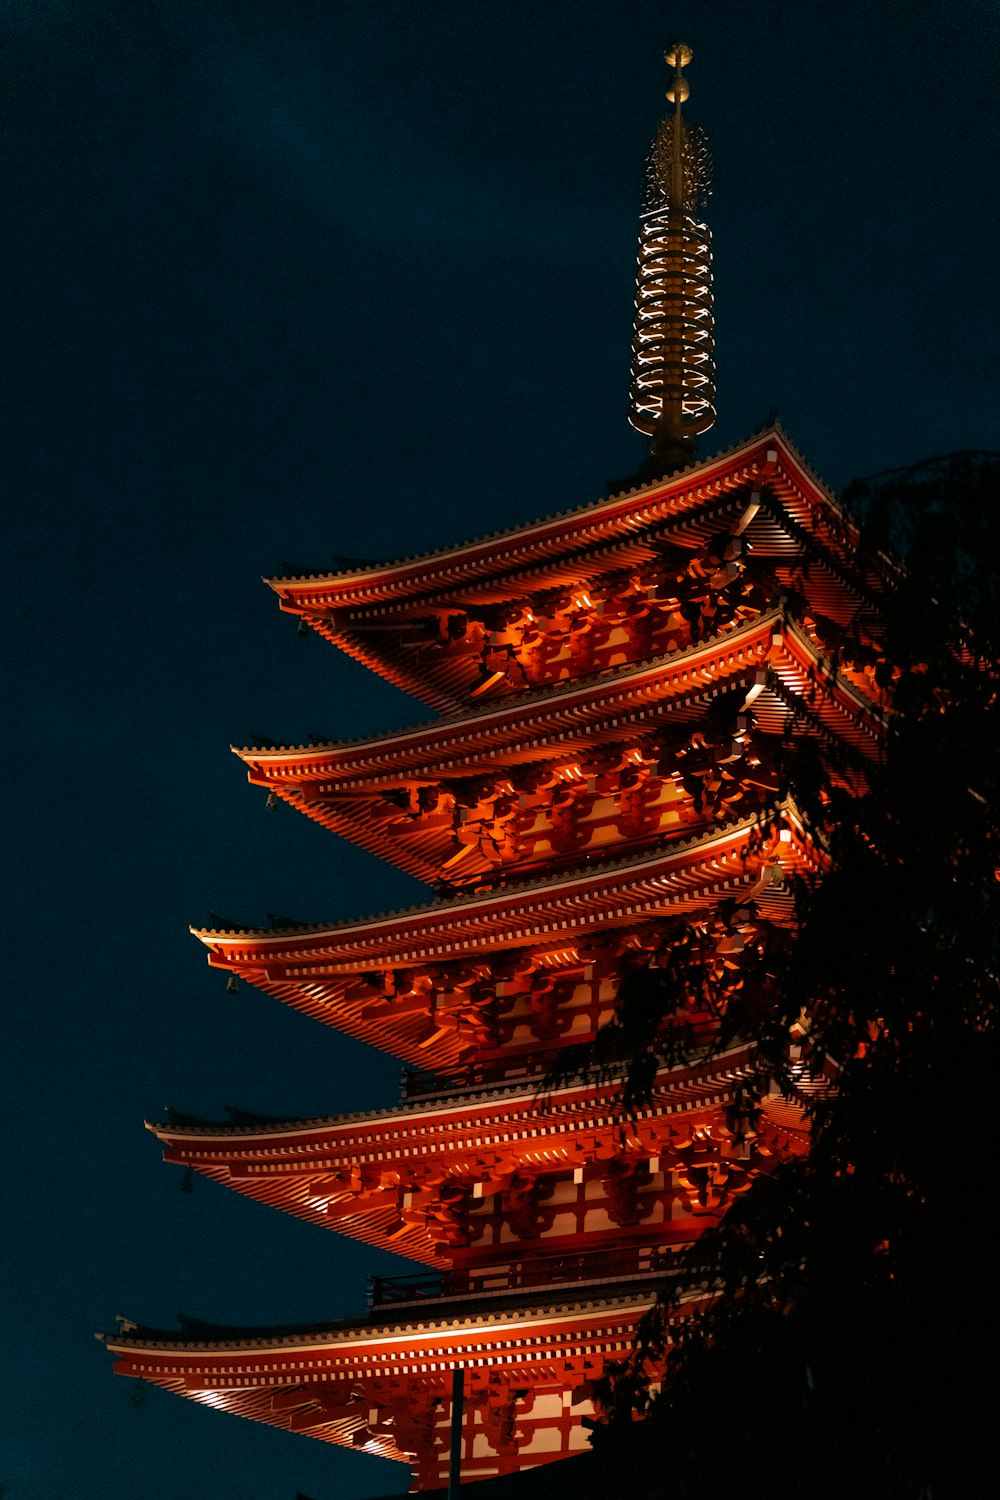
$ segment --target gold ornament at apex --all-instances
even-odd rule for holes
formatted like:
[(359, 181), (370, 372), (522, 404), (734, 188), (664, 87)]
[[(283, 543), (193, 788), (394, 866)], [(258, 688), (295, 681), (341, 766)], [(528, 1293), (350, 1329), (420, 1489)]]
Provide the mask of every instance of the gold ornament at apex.
[(675, 70), (666, 95), (676, 108), (663, 121), (650, 153), (640, 235), (630, 403), (630, 424), (651, 438), (651, 455), (645, 467), (666, 473), (692, 460), (695, 437), (713, 425), (715, 418), (714, 322), (712, 301), (710, 233), (698, 211), (708, 192), (710, 163), (707, 139), (701, 128), (690, 126), (680, 111), (691, 90), (681, 71), (692, 59), (692, 49), (676, 41), (665, 54), (666, 63)]

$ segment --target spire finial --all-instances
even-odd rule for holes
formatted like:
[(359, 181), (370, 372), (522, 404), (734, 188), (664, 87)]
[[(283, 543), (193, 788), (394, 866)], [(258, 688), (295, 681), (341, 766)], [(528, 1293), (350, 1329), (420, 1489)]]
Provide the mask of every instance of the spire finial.
[(683, 73), (683, 68), (689, 65), (693, 56), (692, 50), (685, 43), (675, 42), (665, 53), (665, 62), (674, 69), (674, 76), (665, 92), (668, 101), (677, 105), (679, 110), (681, 104), (687, 101), (690, 91), (689, 84)]
[(630, 409), (630, 424), (652, 438), (647, 470), (663, 474), (691, 460), (696, 436), (713, 425), (715, 418), (710, 232), (696, 214), (708, 194), (710, 166), (707, 137), (681, 117), (691, 89), (683, 70), (692, 60), (692, 49), (677, 41), (665, 52), (665, 61), (674, 70), (665, 95), (675, 108), (662, 122), (649, 156), (640, 241)]

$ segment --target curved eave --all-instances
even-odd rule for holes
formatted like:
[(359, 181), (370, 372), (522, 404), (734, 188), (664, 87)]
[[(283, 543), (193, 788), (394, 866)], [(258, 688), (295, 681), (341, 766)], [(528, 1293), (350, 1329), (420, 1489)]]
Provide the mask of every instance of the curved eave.
[[(750, 451), (757, 457), (747, 466), (747, 449), (736, 450), (731, 463), (699, 466), (666, 482), (634, 492), (626, 502), (610, 501), (585, 509), (590, 523), (572, 533), (551, 531), (566, 523), (559, 518), (539, 524), (546, 533), (527, 543), (517, 531), (491, 541), (492, 550), (482, 554), (483, 543), (355, 574), (272, 581), (281, 594), (282, 608), (302, 616), (319, 634), (395, 685), (443, 713), (461, 712), (476, 684), (480, 656), (467, 650), (439, 651), (425, 638), (428, 615), (500, 604), (517, 605), (548, 591), (600, 586), (601, 577), (654, 563), (664, 542), (671, 540), (682, 549), (701, 549), (721, 531), (739, 530), (755, 555), (774, 569), (783, 586), (803, 589), (813, 608), (844, 626), (873, 615), (889, 564), (856, 578), (850, 559), (857, 534), (827, 491), (812, 480), (786, 440), (773, 433)], [(490, 688), (491, 698), (520, 695), (509, 683)], [(620, 515), (605, 514), (607, 507), (617, 505)], [(757, 491), (748, 505), (750, 486)]]
[[(512, 1326), (527, 1330), (570, 1321), (590, 1321), (611, 1310), (652, 1304), (654, 1297), (646, 1292), (557, 1299), (541, 1294), (533, 1305), (457, 1314), (435, 1307), (425, 1317), (375, 1323), (368, 1317), (290, 1328), (212, 1327), (213, 1338), (146, 1327), (123, 1320), (124, 1329), (100, 1336), (110, 1352), (126, 1361), (139, 1350), (189, 1362), (205, 1355), (208, 1359), (245, 1360), (248, 1374), (256, 1371), (260, 1358), (283, 1351), (335, 1355), (345, 1348), (355, 1353), (398, 1346), (406, 1340), (418, 1348), (443, 1334), (456, 1335), (460, 1352), (462, 1334), (473, 1340)], [(188, 1373), (213, 1373), (211, 1366), (191, 1366)], [(140, 1373), (132, 1369), (120, 1373)]]
[(767, 481), (794, 515), (838, 547), (856, 533), (831, 491), (812, 473), (779, 427), (771, 427), (713, 458), (692, 464), (669, 478), (629, 490), (541, 520), (452, 547), (347, 572), (265, 580), (287, 609), (306, 614), (333, 608), (366, 606), (456, 587), (525, 566), (525, 562), (600, 544), (651, 522), (684, 513), (729, 488), (756, 480)]
[[(384, 615), (367, 635), (322, 613), (309, 618), (310, 625), (318, 634), (359, 663), (425, 705), (452, 719), (468, 711), (471, 693), (476, 681), (479, 659), (475, 653), (422, 660), (402, 639), (420, 613), (393, 614), (388, 606), (378, 613)], [(822, 555), (811, 558), (807, 577), (800, 568), (802, 553), (790, 548), (784, 556), (771, 558), (780, 588), (801, 588), (808, 597), (809, 606), (844, 628), (865, 620), (870, 625), (876, 611), (864, 589), (830, 558)], [(496, 687), (485, 701), (491, 706), (519, 702), (533, 691), (548, 691), (547, 687), (526, 690)], [(655, 557), (654, 544), (636, 545), (635, 566), (643, 566)], [(573, 585), (594, 584), (581, 570), (574, 569)], [(508, 601), (523, 600), (526, 591), (507, 593)], [(427, 601), (428, 610), (440, 607), (442, 600)], [(799, 528), (783, 521), (792, 537)]]
[[(518, 904), (518, 913), (529, 910), (526, 904), (546, 900), (550, 892), (586, 892), (617, 876), (629, 877), (649, 866), (659, 866), (663, 859), (684, 864), (721, 846), (744, 843), (760, 830), (761, 819), (749, 818), (718, 826), (712, 833), (675, 844), (664, 854), (648, 854), (639, 859), (612, 860), (483, 893), (465, 894), (361, 918), (346, 918), (333, 923), (296, 924), (282, 929), (241, 928), (221, 929), (191, 928), (192, 934), (207, 946), (211, 955), (237, 958), (260, 952), (318, 951), (316, 943), (359, 946), (358, 939), (393, 940), (401, 931), (412, 935), (417, 926), (430, 923), (432, 932), (460, 930), (460, 924), (485, 920)], [(809, 843), (793, 800), (787, 799), (772, 809), (779, 822), (789, 830), (789, 837)]]
[[(224, 1152), (228, 1161), (237, 1149), (253, 1153), (265, 1148), (272, 1154), (298, 1160), (305, 1156), (362, 1149), (362, 1140), (377, 1150), (386, 1145), (393, 1156), (406, 1157), (409, 1148), (398, 1141), (399, 1129), (421, 1128), (445, 1139), (496, 1124), (520, 1126), (547, 1124), (582, 1129), (575, 1112), (585, 1107), (610, 1110), (618, 1098), (621, 1086), (616, 1082), (582, 1078), (540, 1094), (538, 1087), (500, 1085), (471, 1088), (459, 1098), (419, 1098), (375, 1110), (297, 1120), (236, 1123), (226, 1121), (148, 1122), (146, 1127), (167, 1147)], [(745, 1069), (754, 1047), (743, 1041), (721, 1051), (705, 1049), (685, 1065), (659, 1069), (653, 1084), (654, 1098), (679, 1093), (704, 1103), (703, 1092), (717, 1086), (719, 1078), (730, 1079), (734, 1068)]]
[[(396, 1191), (374, 1188), (362, 1193), (344, 1186), (345, 1177), (365, 1166), (378, 1172), (403, 1173), (413, 1165), (414, 1130), (420, 1131), (420, 1164), (446, 1176), (476, 1180), (491, 1161), (515, 1159), (519, 1171), (567, 1172), (590, 1161), (611, 1161), (621, 1150), (617, 1084), (589, 1082), (554, 1090), (542, 1098), (522, 1092), (484, 1093), (461, 1102), (413, 1109), (402, 1106), (361, 1120), (350, 1117), (325, 1123), (303, 1122), (251, 1131), (246, 1128), (150, 1126), (166, 1148), (165, 1160), (188, 1168), (262, 1203), (347, 1236), (433, 1266), (441, 1264), (441, 1254), (425, 1224), (415, 1221), (402, 1228)], [(724, 1127), (724, 1110), (735, 1102), (740, 1087), (756, 1075), (755, 1047), (743, 1044), (701, 1057), (687, 1066), (661, 1070), (654, 1082), (651, 1103), (636, 1116), (630, 1127), (635, 1147), (653, 1156), (668, 1150), (678, 1131)], [(762, 1126), (768, 1161), (806, 1150), (807, 1131), (801, 1110), (791, 1131)]]
[[(380, 793), (405, 784), (495, 775), (519, 765), (571, 758), (600, 744), (621, 742), (649, 730), (653, 722), (685, 721), (704, 713), (713, 698), (738, 686), (745, 689), (762, 732), (782, 735), (791, 722), (797, 733), (820, 733), (850, 746), (869, 762), (876, 760), (886, 725), (881, 711), (820, 654), (807, 634), (775, 608), (754, 621), (667, 656), (467, 712), (457, 718), (339, 745), (235, 751), (247, 766), (250, 782), (278, 795), (314, 821), (430, 884), (448, 877), (444, 864), (455, 851), (449, 828), (415, 824), (386, 810)], [(498, 872), (476, 855), (461, 868), (463, 879), (480, 881)], [(508, 878), (518, 879), (535, 861), (531, 859), (502, 866)], [(779, 694), (765, 682), (782, 685)], [(615, 839), (607, 850), (626, 841)]]
[(472, 1046), (457, 1029), (442, 1027), (428, 1036), (425, 1018), (413, 1013), (364, 1018), (372, 993), (357, 981), (369, 972), (467, 958), (474, 952), (569, 943), (576, 934), (704, 908), (726, 898), (758, 899), (765, 908), (774, 896), (780, 908), (788, 904), (783, 889), (773, 886), (777, 870), (816, 870), (822, 862), (790, 802), (776, 810), (776, 821), (764, 832), (758, 818), (749, 818), (632, 859), (602, 863), (483, 894), (464, 896), (358, 922), (302, 928), (289, 932), (195, 932), (209, 950), (209, 964), (237, 976), (299, 1010), (417, 1066), (433, 1070), (453, 1068), (469, 1055)]
[[(514, 571), (426, 594), (365, 608), (293, 609), (306, 618), (312, 629), (362, 665), (437, 711), (450, 716), (466, 710), (474, 683), (477, 657), (446, 655), (429, 660), (402, 638), (416, 623), (421, 631), (428, 612), (452, 608), (457, 601), (472, 609), (523, 600), (554, 589), (577, 588), (605, 575), (645, 567), (658, 556), (658, 544), (669, 538), (690, 550), (704, 546), (719, 530), (735, 527), (746, 508), (746, 496), (736, 488), (730, 493), (724, 485), (721, 494), (708, 497), (692, 514), (655, 527), (659, 541), (651, 541), (644, 530), (637, 530), (605, 545), (550, 560), (537, 560)], [(503, 697), (520, 697), (520, 693), (502, 695), (498, 690), (487, 702)]]
[(470, 753), (520, 743), (527, 735), (554, 725), (561, 729), (574, 720), (588, 726), (607, 699), (617, 699), (619, 710), (627, 712), (635, 696), (661, 684), (690, 685), (691, 675), (718, 661), (746, 662), (781, 622), (782, 610), (777, 606), (751, 622), (659, 657), (546, 687), (535, 688), (511, 698), (468, 707), (444, 721), (436, 719), (392, 732), (324, 745), (269, 748), (231, 747), (263, 784), (283, 773), (301, 779), (332, 777), (369, 778), (398, 765), (414, 768), (461, 751), (463, 758)]
[(830, 728), (873, 759), (885, 727), (885, 714), (864, 692), (837, 672), (800, 627), (777, 606), (754, 620), (660, 657), (465, 710), (461, 714), (377, 736), (323, 745), (269, 748), (233, 747), (234, 752), (247, 766), (252, 784), (277, 789), (330, 780), (346, 787), (373, 787), (395, 775), (449, 774), (469, 775), (504, 758), (546, 758), (554, 735), (569, 754), (575, 747), (574, 734), (584, 742), (611, 717), (625, 735), (634, 721), (641, 724), (650, 705), (696, 693), (707, 694), (716, 683), (724, 689), (749, 666), (772, 662), (788, 687), (800, 697), (815, 686), (817, 713), (823, 713), (826, 702), (840, 710), (841, 721)]
[(361, 1382), (362, 1390), (382, 1395), (390, 1411), (400, 1405), (399, 1379), (411, 1378), (423, 1387), (446, 1379), (455, 1367), (524, 1372), (524, 1384), (561, 1381), (568, 1364), (594, 1355), (619, 1359), (629, 1351), (641, 1316), (656, 1302), (656, 1291), (647, 1285), (636, 1290), (554, 1302), (551, 1298), (494, 1312), (429, 1316), (421, 1320), (375, 1325), (364, 1319), (352, 1325), (306, 1331), (219, 1330), (215, 1338), (195, 1338), (132, 1326), (129, 1331), (102, 1338), (115, 1360), (114, 1373), (142, 1379), (213, 1407), (291, 1431), (398, 1460), (407, 1458), (393, 1443), (391, 1427), (371, 1434), (369, 1401), (354, 1402), (354, 1382)]

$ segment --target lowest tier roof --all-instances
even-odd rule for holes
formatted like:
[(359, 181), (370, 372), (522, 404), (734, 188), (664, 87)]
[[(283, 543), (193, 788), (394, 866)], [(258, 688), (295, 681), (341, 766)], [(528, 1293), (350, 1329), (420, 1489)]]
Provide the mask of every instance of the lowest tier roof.
[[(606, 1359), (623, 1358), (632, 1346), (640, 1318), (656, 1303), (656, 1289), (648, 1276), (633, 1287), (604, 1288), (581, 1297), (580, 1291), (495, 1302), (473, 1313), (437, 1307), (394, 1323), (362, 1320), (301, 1330), (192, 1329), (182, 1333), (142, 1329), (124, 1320), (121, 1332), (103, 1338), (115, 1358), (115, 1373), (137, 1377), (200, 1402), (274, 1426), (416, 1465), (421, 1489), (440, 1482), (447, 1469), (447, 1397), (452, 1369), (466, 1368), (469, 1426), (481, 1427), (497, 1394), (518, 1401), (518, 1427), (529, 1441), (545, 1408), (534, 1401), (544, 1390), (558, 1395), (557, 1407), (576, 1405), (572, 1425), (593, 1408), (580, 1388), (601, 1373)], [(464, 1477), (498, 1471), (494, 1446), (487, 1446), (491, 1458), (462, 1463)], [(442, 1437), (415, 1420), (439, 1409)], [(560, 1457), (559, 1449), (538, 1455), (541, 1462)]]

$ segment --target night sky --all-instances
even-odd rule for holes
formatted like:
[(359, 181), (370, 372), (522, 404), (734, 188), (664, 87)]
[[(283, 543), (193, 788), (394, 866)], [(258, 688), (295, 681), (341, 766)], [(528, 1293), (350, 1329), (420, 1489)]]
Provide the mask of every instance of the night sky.
[(180, 3), (14, 0), (3, 23), (9, 80), (0, 137), (10, 202), (2, 300), (16, 355), (5, 398), (8, 586), (6, 824), (15, 830), (4, 909), (13, 1055), (6, 1085), (2, 1320), (12, 1412), (0, 1479), (10, 1500), (293, 1500), (357, 1500), (406, 1487), (403, 1468), (255, 1426), (150, 1389), (142, 1406), (92, 1337), (118, 1314), (169, 1328), (177, 1311), (236, 1325), (318, 1320), (362, 1309), (366, 1273), (407, 1267), (201, 1181), (190, 1194), (141, 1125), (167, 1105), (220, 1118), (226, 1104), (292, 1117), (377, 1107), (395, 1100), (399, 1065), (245, 988), (231, 996), (186, 929), (215, 913), (254, 924), (270, 910), (317, 921), (411, 904), (422, 888), (284, 807), (270, 813), (226, 747), (258, 738), (355, 737), (431, 716), (281, 614), (261, 575), (327, 567), (334, 552), (373, 560), (408, 554), (595, 499), (644, 454), (626, 419), (635, 239), (645, 151), (664, 107), (663, 48), (678, 35), (693, 46), (691, 115), (711, 130), (720, 420), (702, 454), (739, 442), (776, 410), (797, 446), (831, 484), (940, 452), (999, 445), (996, 262), (1000, 21), (994, 0), (870, 0), (866, 3), (445, 0), (244, 0)]

